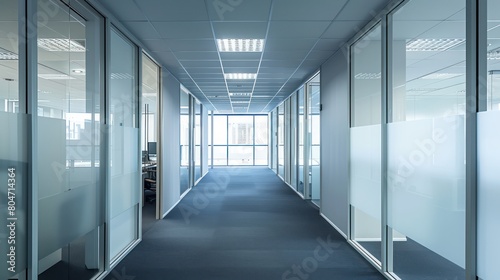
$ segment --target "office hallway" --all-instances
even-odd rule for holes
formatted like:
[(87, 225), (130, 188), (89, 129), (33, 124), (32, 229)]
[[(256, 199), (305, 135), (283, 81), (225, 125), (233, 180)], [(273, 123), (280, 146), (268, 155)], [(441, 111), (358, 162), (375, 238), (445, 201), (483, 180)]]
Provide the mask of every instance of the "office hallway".
[(213, 168), (202, 180), (167, 216), (164, 220), (158, 221), (143, 235), (143, 241), (105, 278), (111, 280), (129, 279), (218, 280), (329, 279), (385, 279), (334, 230), (319, 214), (317, 209), (309, 202), (303, 201), (270, 170), (263, 167)]

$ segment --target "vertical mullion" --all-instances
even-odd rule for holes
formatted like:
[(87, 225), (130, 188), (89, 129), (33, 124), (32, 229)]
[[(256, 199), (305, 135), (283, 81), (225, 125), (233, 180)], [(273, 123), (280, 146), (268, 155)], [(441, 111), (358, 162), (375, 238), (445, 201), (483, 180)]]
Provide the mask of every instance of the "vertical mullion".
[(388, 26), (388, 17), (384, 16), (381, 21), (381, 32), (382, 36), (381, 41), (381, 71), (382, 75), (381, 86), (381, 166), (381, 235), (382, 238), (381, 243), (381, 254), (382, 272), (392, 272), (393, 256), (393, 243), (392, 232), (388, 226), (388, 149), (388, 128), (389, 112), (388, 101), (392, 93), (390, 65), (391, 59), (391, 44)]
[(487, 19), (486, 6), (479, 3), (487, 1), (467, 0), (466, 5), (466, 95), (465, 138), (466, 148), (465, 152), (466, 160), (466, 214), (465, 221), (466, 225), (465, 240), (465, 258), (466, 275), (465, 279), (469, 280), (476, 279), (477, 269), (477, 250), (476, 246), (477, 232), (477, 112), (486, 109), (480, 98), (480, 91), (484, 92), (486, 86), (485, 79), (480, 79), (486, 76), (486, 23)]
[(31, 0), (25, 1), (19, 1), (19, 18), (22, 19), (19, 24), (18, 40), (25, 43), (19, 45), (19, 78), (24, 80), (24, 83), (20, 83), (19, 94), (25, 94), (26, 103), (24, 107), (28, 116), (28, 124), (27, 131), (28, 137), (27, 141), (28, 149), (28, 210), (28, 238), (27, 242), (28, 252), (28, 261), (27, 279), (34, 280), (38, 278), (38, 231), (38, 170), (37, 166), (38, 158), (38, 150), (37, 146), (38, 138), (38, 118), (37, 71), (38, 55), (37, 51), (38, 25), (36, 14), (37, 14), (37, 1)]

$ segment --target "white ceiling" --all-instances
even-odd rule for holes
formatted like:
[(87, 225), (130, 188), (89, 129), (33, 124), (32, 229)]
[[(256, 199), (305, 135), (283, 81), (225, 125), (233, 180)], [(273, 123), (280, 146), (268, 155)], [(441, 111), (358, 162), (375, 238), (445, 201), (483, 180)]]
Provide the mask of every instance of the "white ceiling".
[[(210, 109), (215, 109), (222, 113), (233, 112), (245, 112), (254, 113), (270, 111), (318, 69), (340, 46), (354, 35), (386, 5), (390, 0), (251, 0), (101, 0), (104, 5), (151, 51), (151, 55), (177, 77), (182, 84)], [(224, 38), (246, 38), (265, 39), (265, 47), (263, 53), (219, 53), (215, 40)], [(258, 73), (257, 80), (225, 80), (223, 74), (237, 72)], [(233, 106), (227, 92), (253, 92), (252, 98), (232, 98), (233, 101), (249, 101), (249, 106)]]

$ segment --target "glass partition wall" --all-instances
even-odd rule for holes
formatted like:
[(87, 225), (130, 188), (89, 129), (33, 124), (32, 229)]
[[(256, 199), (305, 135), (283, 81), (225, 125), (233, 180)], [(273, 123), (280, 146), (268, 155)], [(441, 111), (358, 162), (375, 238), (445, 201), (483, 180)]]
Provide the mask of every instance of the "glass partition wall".
[[(103, 195), (101, 170), (109, 169), (112, 177), (111, 191), (117, 199), (123, 197), (124, 190), (132, 188), (132, 182), (139, 183), (137, 154), (132, 154), (129, 161), (119, 157), (119, 153), (112, 153), (109, 164), (103, 161), (101, 132), (104, 124), (101, 94), (103, 87), (101, 60), (104, 54), (99, 44), (103, 44), (103, 19), (91, 8), (78, 1), (69, 1), (69, 5), (56, 1), (49, 1), (55, 15), (47, 19), (38, 16), (38, 57), (37, 134), (33, 135), (37, 144), (36, 150), (38, 182), (38, 279), (73, 279), (77, 277), (91, 278), (104, 270), (104, 208), (101, 202)], [(110, 149), (138, 150), (137, 107), (114, 108), (110, 105), (112, 120), (109, 126), (111, 133)], [(126, 244), (137, 238), (135, 228), (114, 240), (117, 218), (128, 214), (132, 223), (137, 220), (137, 199), (133, 194), (128, 200), (111, 202), (111, 239), (111, 256), (116, 256)], [(137, 70), (133, 59), (126, 67), (130, 90), (125, 92), (127, 104), (137, 105), (137, 86), (132, 84)], [(38, 1), (38, 11), (44, 11), (46, 2)], [(128, 132), (129, 143), (117, 142)], [(135, 58), (134, 47), (128, 45), (131, 59)], [(110, 100), (117, 101), (111, 89)], [(118, 184), (118, 179), (128, 177)], [(128, 118), (123, 118), (126, 111)]]
[[(466, 185), (465, 152), (466, 64), (465, 1), (452, 1), (436, 2), (411, 0), (397, 6), (377, 23), (364, 30), (350, 46), (350, 82), (351, 118), (350, 141), (350, 222), (349, 241), (385, 274), (397, 279), (465, 279), (466, 227)], [(420, 12), (432, 9), (432, 13)]]

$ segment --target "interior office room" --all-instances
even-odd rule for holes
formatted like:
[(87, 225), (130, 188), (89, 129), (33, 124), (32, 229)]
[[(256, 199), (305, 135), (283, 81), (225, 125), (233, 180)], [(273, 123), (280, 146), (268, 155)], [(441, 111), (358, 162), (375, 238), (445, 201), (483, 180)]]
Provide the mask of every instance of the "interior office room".
[(497, 279), (500, 272), (496, 256), (500, 249), (499, 193), (500, 139), (497, 127), (500, 120), (500, 0), (257, 0), (2, 0), (0, 12), (0, 195), (0, 279), (352, 279)]

